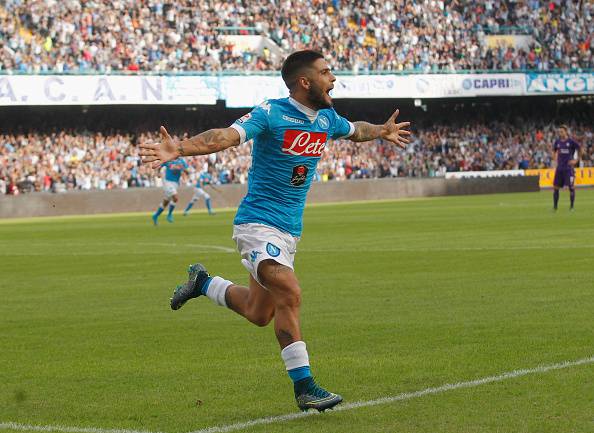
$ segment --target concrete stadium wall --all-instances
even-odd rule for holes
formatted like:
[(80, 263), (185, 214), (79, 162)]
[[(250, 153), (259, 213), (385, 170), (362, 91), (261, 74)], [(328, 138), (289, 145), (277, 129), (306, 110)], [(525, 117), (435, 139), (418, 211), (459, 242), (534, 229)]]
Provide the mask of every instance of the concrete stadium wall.
[[(308, 203), (333, 202), (364, 200), (393, 199), (399, 198), (456, 195), (539, 191), (538, 177), (534, 176), (476, 179), (454, 179), (432, 178), (416, 179), (410, 178), (359, 180), (340, 182), (314, 183), (308, 197)], [(51, 216), (148, 211), (153, 211), (162, 199), (163, 193), (160, 188), (132, 188), (124, 190), (100, 191), (73, 191), (59, 194), (45, 193), (34, 193), (17, 196), (0, 196), (0, 218)], [(208, 188), (215, 208), (237, 207), (246, 190), (246, 185), (219, 185), (220, 193)], [(183, 206), (193, 195), (193, 187), (180, 188), (180, 201)], [(198, 203), (195, 208), (204, 208), (203, 203)]]

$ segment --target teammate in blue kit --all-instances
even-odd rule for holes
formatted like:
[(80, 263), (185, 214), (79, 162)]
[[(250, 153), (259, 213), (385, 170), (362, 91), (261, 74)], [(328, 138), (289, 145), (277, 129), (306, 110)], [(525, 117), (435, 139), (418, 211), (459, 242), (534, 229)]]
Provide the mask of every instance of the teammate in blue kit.
[(207, 171), (203, 171), (199, 176), (196, 183), (193, 196), (191, 200), (187, 205), (184, 211), (183, 215), (187, 216), (190, 210), (199, 198), (204, 198), (206, 207), (209, 215), (214, 215), (215, 213), (212, 209), (210, 195), (205, 191), (205, 187), (209, 184), (211, 188), (216, 189), (212, 183), (212, 175)]
[(558, 130), (560, 138), (555, 141), (553, 145), (553, 158), (557, 163), (553, 182), (554, 190), (554, 210), (557, 211), (559, 196), (559, 189), (568, 186), (570, 193), (570, 210), (574, 210), (575, 194), (575, 169), (580, 157), (580, 145), (569, 136), (569, 128), (565, 125), (561, 125)]
[(178, 199), (177, 190), (180, 182), (180, 178), (183, 172), (187, 171), (188, 167), (186, 161), (180, 158), (177, 158), (163, 163), (162, 166), (165, 167), (165, 178), (163, 188), (164, 188), (165, 198), (152, 217), (154, 225), (158, 225), (158, 218), (164, 210), (169, 205), (168, 213), (166, 218), (168, 222), (173, 223), (173, 212)]
[(219, 276), (211, 277), (201, 263), (189, 267), (189, 280), (175, 289), (170, 308), (177, 310), (190, 299), (204, 295), (219, 305), (231, 309), (258, 326), (266, 326), (273, 318), (275, 334), (281, 349), (281, 356), (293, 384), (298, 407), (302, 410), (315, 409), (321, 411), (331, 408), (342, 401), (342, 397), (319, 386), (312, 378), (306, 344), (302, 341), (299, 317), (301, 298), (301, 288), (293, 267), (297, 244), (301, 235), (304, 204), (318, 162), (323, 153), (329, 139), (346, 138), (360, 143), (380, 138), (403, 147), (408, 143), (408, 122), (396, 123), (398, 109), (382, 126), (359, 121), (352, 123), (337, 114), (333, 108), (330, 93), (336, 80), (322, 54), (309, 50), (292, 53), (285, 61), (282, 68), (282, 77), (290, 91), (290, 97), (266, 101), (227, 128), (209, 130), (187, 140), (175, 142), (161, 126), (162, 143), (141, 145), (143, 160), (155, 168), (164, 162), (185, 156), (214, 153), (253, 140), (252, 161), (248, 182), (248, 190), (239, 207), (234, 221), (233, 236), (242, 257), (241, 262), (250, 274), (248, 288), (238, 285)]

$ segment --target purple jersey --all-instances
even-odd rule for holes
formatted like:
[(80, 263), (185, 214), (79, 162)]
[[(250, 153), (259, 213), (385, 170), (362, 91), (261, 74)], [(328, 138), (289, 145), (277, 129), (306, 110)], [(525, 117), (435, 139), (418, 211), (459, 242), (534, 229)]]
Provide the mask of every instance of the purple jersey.
[(579, 144), (569, 137), (568, 139), (564, 140), (557, 139), (554, 143), (553, 150), (558, 152), (557, 155), (557, 168), (570, 168), (569, 161), (577, 158), (576, 153), (580, 148)]

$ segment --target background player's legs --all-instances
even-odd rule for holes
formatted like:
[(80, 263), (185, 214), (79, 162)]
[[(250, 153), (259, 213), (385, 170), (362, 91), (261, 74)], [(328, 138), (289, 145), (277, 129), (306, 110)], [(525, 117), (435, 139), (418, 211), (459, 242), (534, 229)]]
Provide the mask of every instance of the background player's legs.
[(275, 313), (273, 295), (263, 287), (250, 275), (250, 279), (249, 288), (237, 285), (232, 285), (227, 288), (225, 296), (226, 302), (228, 307), (248, 320), (258, 326), (266, 326), (272, 319)]
[(574, 208), (575, 196), (575, 188), (573, 187), (571, 187), (569, 191), (570, 191), (570, 209), (572, 209)]
[(205, 203), (207, 210), (209, 214), (209, 215), (213, 215), (214, 213), (212, 210), (210, 196), (207, 194), (205, 198)]
[(195, 192), (190, 201), (187, 205), (184, 211), (183, 215), (186, 216), (197, 200), (198, 200), (199, 192), (198, 190), (195, 190)]
[(169, 222), (173, 222), (173, 212), (175, 208), (178, 198), (177, 194), (172, 195), (172, 199), (169, 203), (169, 207), (168, 211), (167, 220)]
[(558, 206), (559, 196), (559, 187), (555, 186), (554, 187), (553, 199), (554, 203), (554, 209), (556, 210)]
[(202, 190), (196, 190), (196, 191), (191, 200), (186, 207), (184, 211), (184, 216), (188, 214), (190, 210), (198, 199), (202, 196), (205, 200), (206, 207), (208, 211), (209, 214), (214, 214), (211, 207), (210, 195), (204, 191)]
[(169, 198), (165, 198), (161, 204), (152, 216), (153, 221), (156, 226), (158, 218), (167, 206), (169, 202)]

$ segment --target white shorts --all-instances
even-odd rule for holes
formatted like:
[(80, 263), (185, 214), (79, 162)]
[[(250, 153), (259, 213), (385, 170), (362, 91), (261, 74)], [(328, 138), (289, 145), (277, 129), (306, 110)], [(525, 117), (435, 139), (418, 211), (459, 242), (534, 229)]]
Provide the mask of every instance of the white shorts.
[(170, 181), (165, 180), (163, 186), (165, 194), (165, 198), (168, 200), (172, 198), (173, 196), (177, 194), (177, 191), (178, 185), (176, 182)]
[(201, 197), (202, 197), (206, 200), (210, 199), (210, 196), (204, 189), (200, 188), (194, 188), (194, 195), (192, 200), (197, 200)]
[(236, 242), (237, 248), (242, 258), (241, 262), (258, 283), (262, 284), (258, 277), (258, 268), (260, 263), (264, 260), (273, 260), (278, 263), (293, 269), (294, 259), (299, 238), (293, 236), (277, 229), (266, 225), (254, 223), (235, 225), (234, 226), (232, 239)]

